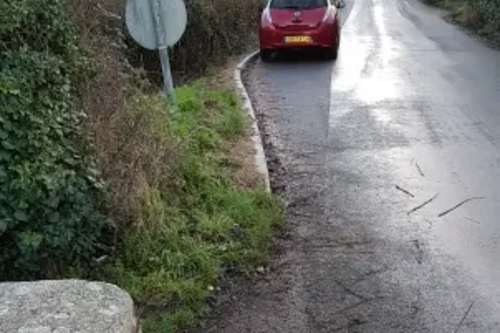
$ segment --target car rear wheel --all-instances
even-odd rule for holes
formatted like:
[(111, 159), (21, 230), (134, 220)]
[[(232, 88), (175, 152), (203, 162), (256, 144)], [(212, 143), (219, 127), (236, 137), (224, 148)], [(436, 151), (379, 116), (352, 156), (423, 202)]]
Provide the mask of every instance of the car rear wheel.
[(338, 47), (336, 46), (332, 46), (326, 50), (326, 58), (329, 60), (336, 60), (338, 56)]
[(268, 50), (261, 50), (260, 52), (260, 56), (262, 61), (267, 62), (271, 61), (272, 57), (272, 51)]
[(338, 34), (336, 39), (336, 43), (326, 50), (326, 56), (328, 60), (336, 60), (338, 56), (338, 54), (340, 43), (340, 34)]

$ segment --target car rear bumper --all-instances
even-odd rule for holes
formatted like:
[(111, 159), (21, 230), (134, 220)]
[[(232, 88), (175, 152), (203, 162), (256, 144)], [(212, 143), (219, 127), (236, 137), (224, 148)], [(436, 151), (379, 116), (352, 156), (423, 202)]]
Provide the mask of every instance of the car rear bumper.
[[(324, 24), (315, 30), (301, 31), (284, 31), (276, 29), (272, 25), (268, 25), (261, 27), (259, 35), (260, 43), (260, 50), (267, 50), (290, 49), (324, 48), (328, 48), (333, 46), (336, 42), (335, 26), (331, 24)], [(307, 36), (311, 37), (311, 42), (286, 43), (284, 38), (288, 36)]]

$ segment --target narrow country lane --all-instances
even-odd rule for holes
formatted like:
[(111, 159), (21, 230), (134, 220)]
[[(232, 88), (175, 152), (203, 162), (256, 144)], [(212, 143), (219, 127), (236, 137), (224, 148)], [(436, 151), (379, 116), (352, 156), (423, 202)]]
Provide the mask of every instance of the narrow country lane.
[[(500, 332), (500, 54), (442, 19), (437, 11), (414, 0), (346, 0), (349, 6), (346, 10), (339, 59), (334, 63), (314, 60), (255, 63), (247, 74), (247, 82), (264, 130), (275, 177), (274, 186), (287, 200), (291, 233), (281, 241), (282, 249), (268, 276), (226, 308), (216, 324), (205, 332), (237, 333), (378, 332)], [(277, 172), (277, 160), (284, 172)]]

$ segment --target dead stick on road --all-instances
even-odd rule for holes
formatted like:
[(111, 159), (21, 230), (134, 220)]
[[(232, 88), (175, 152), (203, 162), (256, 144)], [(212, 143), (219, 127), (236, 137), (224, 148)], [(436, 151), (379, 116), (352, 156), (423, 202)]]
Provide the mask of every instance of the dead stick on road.
[(482, 223), (480, 221), (470, 218), (466, 217), (466, 219), (474, 223), (478, 224)]
[(411, 197), (414, 197), (414, 195), (408, 191), (404, 189), (397, 185), (396, 184), (395, 188), (400, 191), (406, 194)]
[(458, 204), (451, 208), (443, 212), (438, 215), (440, 217), (442, 217), (446, 215), (454, 210), (458, 208), (464, 204), (470, 201), (477, 200), (485, 199), (482, 197), (471, 197), (473, 198), (469, 198), (465, 200), (464, 200)]
[(457, 333), (461, 327), (462, 327), (463, 323), (468, 315), (474, 304), (474, 302), (471, 302), (471, 303), (461, 320), (454, 332), (455, 333)]
[(418, 163), (419, 162), (415, 162), (415, 165), (418, 171), (422, 177), (426, 177), (425, 176), (423, 172)]
[(414, 208), (407, 213), (409, 215), (418, 210), (422, 208), (430, 203), (437, 198), (437, 197), (439, 193), (433, 196), (433, 197)]

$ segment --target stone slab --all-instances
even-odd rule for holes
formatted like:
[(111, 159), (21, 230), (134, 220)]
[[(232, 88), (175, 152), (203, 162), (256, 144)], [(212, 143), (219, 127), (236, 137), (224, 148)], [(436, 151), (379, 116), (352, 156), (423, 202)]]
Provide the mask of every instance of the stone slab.
[(53, 281), (22, 282), (16, 283), (0, 283), (0, 333), (139, 333), (140, 329), (135, 315), (133, 301), (130, 295), (116, 286), (107, 283), (76, 280), (57, 280)]

